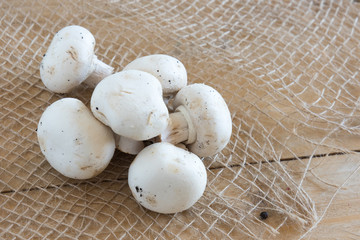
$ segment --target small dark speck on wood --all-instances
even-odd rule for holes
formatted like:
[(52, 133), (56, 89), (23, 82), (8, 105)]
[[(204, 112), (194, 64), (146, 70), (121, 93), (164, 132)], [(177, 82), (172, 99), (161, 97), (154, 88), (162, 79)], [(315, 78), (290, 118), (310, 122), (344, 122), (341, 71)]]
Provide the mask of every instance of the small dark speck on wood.
[(264, 211), (265, 212), (261, 212), (260, 214), (260, 218), (263, 220), (267, 219), (268, 217), (268, 213)]

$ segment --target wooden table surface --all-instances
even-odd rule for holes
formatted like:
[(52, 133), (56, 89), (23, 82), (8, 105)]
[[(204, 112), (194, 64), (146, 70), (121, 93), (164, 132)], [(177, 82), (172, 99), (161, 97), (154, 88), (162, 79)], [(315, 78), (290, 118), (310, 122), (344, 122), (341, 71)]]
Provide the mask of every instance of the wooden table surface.
[[(1, 219), (1, 226), (5, 231), (1, 233), (2, 239), (10, 239), (16, 236), (23, 238), (41, 236), (46, 236), (51, 239), (61, 236), (67, 238), (75, 237), (81, 239), (86, 239), (90, 237), (115, 239), (123, 237), (142, 238), (153, 238), (157, 236), (163, 238), (175, 238), (188, 239), (194, 236), (202, 237), (198, 232), (202, 225), (190, 228), (186, 220), (181, 220), (182, 214), (175, 218), (165, 215), (159, 215), (149, 212), (143, 213), (133, 199), (129, 199), (130, 191), (127, 186), (127, 179), (123, 178), (112, 182), (106, 181), (92, 186), (89, 182), (79, 185), (64, 184), (59, 187), (53, 186), (48, 186), (44, 188), (40, 186), (30, 189), (23, 189), (15, 193), (10, 191), (1, 193), (0, 200), (2, 204)], [(359, 166), (360, 158), (359, 154), (347, 154), (312, 159), (311, 166), (314, 166), (304, 182), (304, 188), (314, 201), (320, 216), (327, 210), (320, 223), (305, 239), (358, 239), (360, 235), (360, 175), (356, 170)], [(273, 237), (264, 237), (264, 239), (296, 239), (300, 236), (296, 225), (287, 224), (279, 230), (280, 235)], [(285, 163), (289, 168), (294, 170), (293, 175), (300, 178), (302, 165), (295, 160)], [(102, 204), (104, 197), (113, 200), (105, 208)], [(210, 233), (205, 236), (213, 239), (220, 235)], [(227, 235), (235, 239), (240, 236), (235, 232)], [(209, 176), (216, 174), (217, 169), (208, 171)], [(271, 216), (267, 220), (270, 224), (277, 216)], [(342, 184), (347, 180), (341, 190), (337, 190), (337, 186)], [(104, 225), (99, 224), (103, 219), (107, 219)], [(209, 216), (202, 219), (211, 221)], [(303, 159), (304, 164), (310, 159)], [(105, 196), (98, 196), (100, 191)], [(137, 217), (141, 215), (142, 221)]]
[[(97, 40), (97, 53), (99, 58), (112, 65), (119, 71), (129, 62), (139, 56), (162, 51), (181, 59), (186, 67), (190, 83), (203, 82), (219, 90), (228, 104), (233, 118), (233, 135), (227, 148), (218, 156), (204, 159), (208, 174), (209, 184), (216, 189), (227, 189), (227, 180), (265, 164), (276, 165), (280, 160), (294, 181), (300, 184), (314, 202), (320, 222), (304, 239), (360, 239), (360, 72), (360, 31), (359, 20), (360, 4), (355, 1), (264, 1), (243, 3), (236, 1), (199, 1), (195, 3), (184, 1), (170, 1), (160, 7), (153, 3), (110, 1), (79, 1), (9, 1), (0, 1), (0, 239), (125, 239), (130, 238), (189, 239), (199, 238), (222, 239), (248, 239), (239, 230), (204, 210), (212, 208), (211, 198), (202, 198), (193, 209), (174, 215), (161, 215), (143, 209), (135, 202), (127, 185), (127, 171), (133, 157), (117, 152), (109, 167), (97, 177), (84, 181), (72, 180), (64, 177), (51, 168), (40, 152), (35, 131), (41, 114), (49, 104), (63, 97), (76, 97), (88, 104), (92, 90), (82, 86), (70, 94), (63, 95), (50, 93), (39, 80), (39, 64), (54, 33), (61, 27), (72, 24), (79, 24), (91, 30)], [(282, 225), (277, 236), (263, 233), (259, 239), (297, 239), (302, 235), (299, 226), (290, 222)], [(276, 224), (282, 216), (272, 214), (264, 221), (270, 225)], [(177, 13), (178, 17), (167, 16), (168, 12)], [(216, 12), (220, 5), (225, 10)], [(219, 21), (225, 25), (215, 26)]]

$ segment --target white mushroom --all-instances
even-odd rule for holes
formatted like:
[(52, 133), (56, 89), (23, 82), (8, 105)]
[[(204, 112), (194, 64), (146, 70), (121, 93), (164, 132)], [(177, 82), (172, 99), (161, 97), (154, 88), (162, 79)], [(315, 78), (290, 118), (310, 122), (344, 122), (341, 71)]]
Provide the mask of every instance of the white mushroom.
[(136, 70), (127, 70), (109, 76), (100, 82), (96, 87), (91, 98), (91, 109), (95, 117), (106, 125), (111, 127), (116, 134), (138, 141), (146, 140), (154, 137), (160, 134), (166, 127), (168, 120), (169, 114), (165, 104), (162, 98), (162, 92), (161, 85), (155, 77), (148, 73)]
[(187, 85), (187, 73), (185, 68), (183, 64), (177, 59), (171, 56), (162, 54), (155, 54), (138, 58), (128, 64), (124, 69), (125, 70), (131, 69), (144, 71), (149, 73), (156, 77), (160, 82), (162, 86), (163, 94), (167, 96), (175, 93)]
[(232, 131), (232, 122), (229, 110), (221, 94), (211, 87), (204, 84), (193, 84), (185, 87), (180, 90), (174, 98), (173, 105), (176, 110), (175, 113), (170, 114), (169, 124), (165, 131), (164, 130), (160, 136), (161, 141), (169, 142), (175, 144), (182, 142), (186, 144), (189, 150), (201, 157), (211, 156), (221, 151), (226, 146), (230, 139)]
[(78, 179), (87, 179), (95, 176), (102, 172), (108, 165), (115, 151), (115, 141), (112, 131), (107, 127), (102, 124), (94, 117), (89, 109), (79, 100), (72, 98), (64, 98), (53, 103), (45, 110), (40, 119), (38, 126), (37, 133), (40, 149), (52, 167), (62, 174), (68, 177)]
[(197, 202), (203, 194), (206, 187), (207, 177), (205, 166), (201, 160), (194, 154), (180, 148), (178, 148), (169, 143), (162, 142), (153, 144), (143, 149), (137, 156), (130, 166), (128, 176), (128, 183), (134, 197), (140, 204), (146, 208), (159, 213), (174, 213), (183, 211), (189, 208)]
[(122, 152), (133, 155), (137, 155), (145, 146), (144, 142), (140, 141), (137, 141), (123, 136), (117, 135), (115, 137), (116, 148)]
[(95, 39), (89, 31), (83, 27), (74, 25), (75, 26), (67, 26), (56, 33), (40, 65), (40, 73), (41, 79), (46, 87), (53, 92), (62, 93), (68, 93), (77, 86), (84, 82), (93, 87), (104, 78), (113, 72), (113, 68), (99, 60), (97, 58), (94, 54)]

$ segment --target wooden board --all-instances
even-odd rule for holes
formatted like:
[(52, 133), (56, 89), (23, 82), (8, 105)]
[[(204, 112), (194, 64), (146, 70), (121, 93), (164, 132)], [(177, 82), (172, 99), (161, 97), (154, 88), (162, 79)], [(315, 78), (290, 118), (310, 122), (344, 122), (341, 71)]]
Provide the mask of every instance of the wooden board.
[[(192, 222), (194, 214), (191, 210), (175, 215), (162, 215), (141, 209), (131, 196), (126, 179), (120, 179), (95, 183), (87, 182), (77, 185), (70, 184), (58, 187), (54, 186), (41, 189), (30, 189), (14, 193), (4, 193), (0, 194), (1, 211), (0, 216), (2, 227), (9, 230), (0, 234), (0, 238), (8, 239), (17, 236), (33, 238), (43, 236), (50, 238), (61, 236), (70, 239), (75, 238), (84, 239), (91, 236), (102, 238), (115, 239), (123, 237), (145, 237), (150, 239), (158, 236), (169, 238), (210, 237), (208, 238), (224, 237), (224, 233), (231, 237), (244, 237), (239, 231), (229, 229), (225, 223), (217, 222), (212, 215), (201, 215), (201, 221)], [(343, 189), (339, 191), (319, 225), (306, 239), (335, 239), (356, 238), (360, 233), (360, 172), (353, 173), (360, 165), (360, 155), (356, 154), (311, 159), (312, 173), (308, 173), (304, 181), (304, 188), (313, 199), (321, 216), (337, 188), (323, 182), (340, 186), (349, 176), (353, 175)], [(287, 224), (280, 229), (280, 235), (275, 237), (268, 237), (265, 239), (294, 239), (299, 236), (296, 226)], [(295, 171), (295, 180), (301, 179), (301, 171), (309, 160), (305, 159), (302, 163), (298, 161), (290, 161), (285, 163), (289, 168)], [(221, 169), (212, 169), (208, 174), (210, 181)], [(278, 216), (270, 215), (266, 221), (270, 224), (277, 221)], [(195, 208), (205, 207), (198, 203)], [(226, 178), (226, 170), (221, 177)]]
[[(321, 217), (324, 210), (328, 208), (323, 219), (315, 230), (304, 239), (358, 239), (360, 235), (360, 169), (360, 154), (352, 154), (350, 155), (343, 155), (312, 159), (310, 166), (312, 173), (308, 173), (304, 182), (304, 188), (308, 193), (315, 203)], [(291, 161), (286, 164), (295, 171), (298, 171), (305, 168), (295, 161)], [(282, 239), (294, 239), (289, 237), (294, 230), (290, 228), (288, 229), (285, 227), (282, 232)], [(341, 190), (337, 193), (329, 207), (330, 201), (336, 192), (338, 186), (342, 185), (349, 177), (351, 177)], [(295, 174), (295, 178), (299, 179), (302, 174)], [(303, 164), (307, 164), (309, 160), (305, 160)], [(332, 186), (327, 184), (335, 185)]]

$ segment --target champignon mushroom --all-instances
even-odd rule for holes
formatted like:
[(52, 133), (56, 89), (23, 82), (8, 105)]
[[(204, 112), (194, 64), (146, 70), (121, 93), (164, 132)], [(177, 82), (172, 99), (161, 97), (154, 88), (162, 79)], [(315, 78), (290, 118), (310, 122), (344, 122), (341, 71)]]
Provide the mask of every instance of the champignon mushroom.
[(91, 112), (80, 100), (73, 98), (65, 98), (55, 102), (48, 107), (41, 116), (38, 126), (37, 133), (38, 141), (42, 152), (52, 167), (62, 174), (68, 177), (78, 179), (87, 179), (95, 176), (102, 172), (108, 165), (115, 151), (115, 141), (112, 131), (107, 127), (102, 124), (93, 116)]
[(142, 206), (153, 211), (166, 214), (180, 212), (189, 208), (197, 202), (203, 194), (206, 186), (207, 178), (206, 170), (202, 161), (195, 154), (174, 146), (172, 144), (163, 142), (153, 144), (143, 149), (136, 157), (130, 166), (128, 176), (128, 183), (134, 197)]
[(115, 137), (116, 148), (122, 152), (133, 155), (137, 155), (145, 146), (144, 142), (140, 141), (137, 141), (123, 136), (117, 135)]
[(107, 77), (98, 84), (94, 90), (91, 99), (91, 109), (95, 117), (108, 126), (117, 134), (134, 140), (141, 141), (149, 139), (158, 135), (166, 128), (168, 120), (169, 114), (165, 104), (162, 98), (162, 92), (161, 85), (155, 77), (148, 73), (136, 70), (126, 70)]
[(162, 54), (155, 54), (138, 58), (128, 64), (124, 69), (125, 70), (133, 69), (134, 70), (138, 70), (150, 73), (157, 78), (160, 82), (162, 86), (163, 94), (167, 96), (177, 92), (182, 88), (187, 85), (187, 73), (185, 68), (183, 64), (177, 59), (171, 56)]
[(97, 58), (94, 54), (95, 39), (93, 35), (86, 29), (80, 26), (73, 25), (75, 26), (67, 26), (56, 33), (47, 51), (44, 55), (40, 67), (40, 77), (46, 87), (50, 90), (57, 93), (68, 93), (83, 82), (84, 82), (93, 87), (105, 77), (109, 75), (113, 72), (113, 68), (99, 60)]
[(185, 87), (180, 90), (174, 98), (173, 105), (176, 110), (174, 113), (170, 114), (169, 124), (159, 137), (161, 141), (169, 142), (173, 144), (181, 143), (182, 142), (187, 145), (189, 150), (201, 157), (211, 156), (221, 151), (226, 146), (230, 139), (232, 131), (232, 122), (229, 110), (221, 94), (211, 87), (204, 84), (193, 84)]

